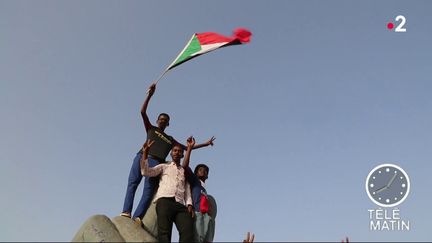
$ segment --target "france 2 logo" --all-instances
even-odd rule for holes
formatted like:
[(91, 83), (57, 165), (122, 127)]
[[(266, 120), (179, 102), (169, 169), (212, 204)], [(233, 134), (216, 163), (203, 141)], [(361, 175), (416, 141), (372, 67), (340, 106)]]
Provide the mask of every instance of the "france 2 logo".
[[(399, 15), (395, 18), (395, 22), (398, 23), (398, 24), (394, 30), (396, 32), (405, 32), (407, 31), (405, 27), (404, 29), (404, 25), (406, 24), (406, 20), (405, 16), (401, 15)], [(387, 28), (390, 30), (392, 30), (395, 26), (396, 25), (392, 23), (394, 22), (390, 22), (388, 23), (387, 24)]]

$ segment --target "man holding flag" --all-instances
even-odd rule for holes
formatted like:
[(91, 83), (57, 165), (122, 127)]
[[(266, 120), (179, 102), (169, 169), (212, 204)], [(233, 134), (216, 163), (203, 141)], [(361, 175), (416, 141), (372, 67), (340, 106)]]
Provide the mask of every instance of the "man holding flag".
[[(149, 167), (153, 167), (161, 163), (165, 163), (167, 156), (175, 144), (180, 144), (185, 150), (186, 146), (178, 142), (171, 136), (167, 135), (164, 131), (169, 125), (170, 118), (168, 114), (164, 113), (160, 114), (156, 122), (157, 126), (152, 125), (146, 113), (149, 102), (154, 93), (157, 85), (154, 83), (149, 86), (146, 98), (141, 109), (141, 113), (146, 131), (147, 135), (147, 140), (151, 140), (155, 142), (150, 148), (148, 161)], [(120, 216), (131, 217), (131, 215), (135, 193), (138, 186), (142, 179), (140, 163), (142, 156), (142, 148), (135, 156), (129, 175), (127, 190), (125, 198), (123, 210)], [(143, 194), (139, 203), (133, 215), (133, 219), (140, 223), (150, 204), (160, 178), (150, 177), (146, 177), (144, 187)], [(211, 145), (213, 146), (214, 137), (211, 137), (207, 142), (195, 145), (192, 149), (195, 149)]]
[[(175, 139), (164, 132), (166, 127), (168, 127), (170, 118), (168, 114), (162, 112), (158, 117), (156, 127), (151, 124), (146, 112), (149, 101), (156, 89), (156, 85), (163, 76), (170, 70), (185, 62), (201, 55), (224, 47), (249, 43), (252, 34), (249, 30), (242, 28), (238, 28), (233, 31), (233, 36), (226, 36), (213, 32), (195, 33), (184, 48), (175, 59), (165, 70), (157, 80), (157, 81), (150, 86), (145, 100), (141, 110), (141, 114), (143, 119), (147, 135), (147, 140), (154, 140), (154, 145), (150, 148), (148, 161), (149, 167), (153, 167), (161, 163), (165, 163), (165, 159), (174, 145), (179, 144), (186, 150), (186, 146), (179, 143)], [(131, 217), (131, 214), (135, 192), (142, 179), (140, 171), (140, 162), (142, 155), (142, 150), (140, 150), (135, 157), (129, 176), (128, 185), (123, 208), (122, 216)], [(141, 221), (149, 206), (158, 182), (158, 178), (150, 178), (146, 177), (145, 182), (143, 195), (135, 212), (133, 218)], [(194, 145), (193, 149), (199, 148), (210, 145), (213, 145), (214, 137), (211, 137), (206, 143)]]

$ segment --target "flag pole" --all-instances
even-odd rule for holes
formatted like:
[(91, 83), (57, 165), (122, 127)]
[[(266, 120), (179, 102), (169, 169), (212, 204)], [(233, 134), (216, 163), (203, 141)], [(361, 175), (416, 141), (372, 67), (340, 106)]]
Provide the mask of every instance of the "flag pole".
[(168, 71), (175, 66), (177, 65), (174, 65), (177, 60), (183, 53), (187, 48), (192, 41), (195, 35), (194, 33), (186, 45), (183, 49), (173, 61), (165, 70), (159, 77), (154, 84), (158, 84), (159, 82)]
[[(158, 84), (159, 80), (161, 80), (164, 75), (170, 70), (168, 69), (166, 69), (159, 77), (154, 83), (156, 86)], [(148, 89), (146, 93), (147, 93), (148, 95), (149, 91)]]
[(165, 70), (156, 81), (155, 83), (156, 85), (168, 71), (175, 66), (176, 66), (175, 64), (176, 62), (183, 53), (185, 51), (192, 41), (195, 35), (194, 33), (186, 45), (183, 49), (173, 61), (170, 65), (169, 64)]
[(156, 81), (155, 83), (156, 85), (159, 81), (160, 80), (161, 80), (164, 75), (168, 72), (168, 69), (166, 69), (159, 77)]

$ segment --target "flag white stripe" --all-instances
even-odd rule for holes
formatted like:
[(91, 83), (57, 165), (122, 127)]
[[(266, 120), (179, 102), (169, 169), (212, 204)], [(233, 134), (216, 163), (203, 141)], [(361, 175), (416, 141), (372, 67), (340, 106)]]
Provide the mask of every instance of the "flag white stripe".
[(166, 69), (165, 72), (168, 71), (169, 68), (174, 65), (177, 60), (189, 46), (193, 39), (195, 35), (194, 33), (188, 42), (183, 49), (174, 60)]
[(212, 51), (222, 46), (227, 44), (229, 42), (222, 42), (220, 43), (215, 43), (213, 44), (201, 45), (202, 50), (201, 48), (201, 50), (197, 52), (192, 55), (193, 56), (201, 54)]

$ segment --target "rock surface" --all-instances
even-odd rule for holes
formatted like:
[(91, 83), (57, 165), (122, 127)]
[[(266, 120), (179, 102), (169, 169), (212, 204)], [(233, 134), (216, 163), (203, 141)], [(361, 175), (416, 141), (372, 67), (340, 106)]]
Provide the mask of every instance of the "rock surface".
[(143, 221), (144, 229), (148, 232), (155, 238), (157, 238), (158, 233), (157, 226), (156, 203), (151, 203), (143, 219)]
[(72, 242), (125, 242), (124, 238), (120, 234), (116, 227), (108, 217), (104, 215), (94, 215), (89, 218), (81, 227), (78, 231), (75, 236), (72, 240)]
[[(144, 227), (139, 226), (136, 222), (129, 218), (121, 216), (117, 216), (111, 219), (104, 215), (95, 215), (86, 220), (75, 235), (71, 242), (157, 242), (157, 225), (156, 208), (154, 203), (152, 203), (143, 219), (143, 223)], [(217, 210), (216, 200), (209, 194), (209, 215), (214, 219), (216, 218)]]
[(217, 206), (216, 201), (214, 197), (210, 195), (208, 195), (209, 210), (208, 214), (215, 220), (217, 215)]
[(72, 242), (155, 242), (158, 240), (131, 219), (126, 217), (118, 216), (111, 219), (104, 215), (94, 215), (89, 218), (80, 228), (72, 240)]

